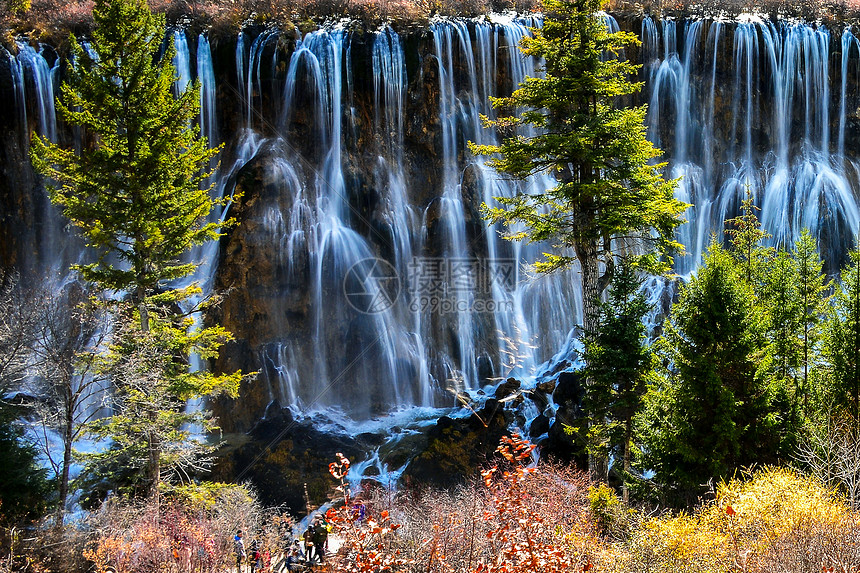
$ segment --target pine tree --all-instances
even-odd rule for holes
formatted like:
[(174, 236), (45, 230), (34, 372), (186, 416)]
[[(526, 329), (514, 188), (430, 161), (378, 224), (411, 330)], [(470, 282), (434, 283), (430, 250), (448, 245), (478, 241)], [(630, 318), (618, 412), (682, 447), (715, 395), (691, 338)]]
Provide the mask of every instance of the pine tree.
[[(194, 84), (176, 98), (173, 94), (172, 44), (162, 56), (160, 50), (165, 31), (164, 18), (152, 14), (144, 0), (97, 0), (93, 12), (95, 26), (89, 51), (71, 37), (73, 59), (58, 102), (58, 114), (67, 124), (81, 127), (91, 144), (79, 154), (36, 137), (31, 152), (35, 167), (55, 185), (49, 187), (50, 197), (81, 232), (98, 257), (96, 262), (72, 267), (100, 289), (129, 293), (134, 311), (117, 309), (119, 338), (101, 366), (115, 375), (118, 412), (95, 429), (120, 443), (131, 435), (147, 452), (145, 467), (149, 492), (156, 493), (166, 452), (165, 433), (188, 422), (181, 414), (184, 399), (224, 393), (236, 394), (241, 373), (219, 376), (204, 372), (188, 373), (189, 351), (210, 358), (231, 335), (219, 327), (197, 329), (181, 306), (201, 293), (197, 286), (177, 288), (171, 282), (191, 274), (196, 266), (193, 262), (182, 262), (182, 256), (194, 246), (217, 238), (224, 223), (206, 222), (214, 203), (204, 182), (210, 174), (207, 165), (217, 150), (211, 150), (193, 122), (198, 113), (198, 86)], [(135, 385), (127, 374), (136, 373), (147, 381), (145, 399), (135, 399)], [(148, 357), (151, 349), (162, 349), (166, 354), (153, 361)]]
[(642, 467), (653, 469), (657, 480), (682, 492), (696, 494), (709, 479), (727, 476), (735, 469), (754, 463), (773, 461), (779, 442), (774, 413), (770, 411), (768, 386), (759, 374), (755, 356), (762, 351), (762, 325), (753, 307), (752, 290), (744, 279), (745, 268), (739, 269), (731, 255), (714, 242), (705, 257), (704, 265), (682, 290), (658, 346), (662, 359), (668, 368), (657, 384), (646, 394), (644, 411), (640, 421), (645, 454)]
[(772, 236), (761, 228), (761, 224), (756, 214), (759, 208), (754, 205), (750, 190), (747, 187), (746, 196), (741, 205), (741, 215), (725, 221), (725, 234), (730, 238), (731, 250), (732, 255), (741, 267), (743, 271), (741, 275), (752, 288), (756, 296), (761, 293), (764, 281), (764, 274), (775, 253), (774, 249), (763, 245), (764, 241)]
[(830, 382), (829, 395), (834, 405), (845, 409), (856, 423), (860, 425), (860, 248), (849, 252), (849, 260), (841, 274), (841, 284), (837, 285), (829, 311), (825, 333), (823, 351)]
[[(662, 179), (661, 166), (650, 163), (660, 153), (645, 137), (645, 107), (621, 108), (622, 100), (641, 89), (641, 84), (629, 81), (639, 67), (616, 57), (622, 49), (639, 42), (632, 33), (609, 33), (600, 10), (601, 0), (544, 0), (544, 27), (533, 29), (533, 36), (522, 39), (521, 52), (543, 60), (544, 78), (528, 77), (511, 96), (492, 100), (495, 109), (524, 109), (518, 116), (490, 120), (484, 117), (485, 126), (499, 129), (505, 137), (500, 145), (469, 145), (473, 153), (493, 156), (488, 163), (501, 173), (522, 179), (540, 173), (552, 174), (559, 184), (543, 193), (495, 198), (502, 206), (485, 208), (485, 215), (491, 222), (522, 226), (523, 230), (507, 235), (511, 240), (550, 241), (563, 250), (535, 264), (537, 271), (548, 272), (579, 262), (582, 278), (583, 323), (586, 331), (595, 331), (598, 301), (610, 278), (614, 259), (620, 244), (632, 239), (657, 248), (657, 257), (650, 250), (637, 262), (650, 268), (668, 269), (668, 252), (680, 247), (673, 234), (687, 205), (672, 197), (676, 182)], [(592, 474), (598, 479), (605, 479), (605, 460), (591, 460)]]
[(484, 121), (486, 125), (509, 132), (522, 127), (536, 129), (536, 136), (510, 135), (500, 145), (470, 146), (474, 153), (495, 156), (488, 163), (498, 171), (522, 179), (541, 172), (554, 174), (559, 184), (544, 193), (497, 199), (503, 206), (485, 210), (489, 219), (496, 223), (525, 223), (525, 230), (509, 236), (514, 240), (555, 241), (562, 247), (573, 249), (575, 256), (550, 254), (535, 266), (544, 273), (568, 266), (578, 259), (582, 269), (587, 327), (593, 326), (597, 298), (611, 275), (599, 276), (599, 262), (612, 266), (613, 242), (633, 236), (655, 244), (662, 254), (680, 246), (674, 239), (674, 232), (687, 205), (674, 199), (675, 181), (665, 181), (660, 174), (661, 166), (648, 163), (661, 153), (645, 138), (645, 107), (618, 108), (619, 100), (640, 90), (642, 85), (629, 80), (639, 67), (618, 58), (605, 58), (605, 54), (617, 54), (625, 47), (639, 42), (632, 33), (609, 33), (600, 13), (601, 0), (545, 0), (543, 28), (533, 29), (533, 37), (524, 37), (521, 50), (526, 55), (544, 59), (544, 78), (527, 78), (511, 96), (492, 100), (496, 109), (526, 108), (519, 116)]
[(634, 269), (625, 261), (617, 268), (610, 284), (607, 301), (599, 306), (596, 330), (584, 335), (586, 374), (592, 383), (585, 398), (585, 406), (590, 418), (590, 434), (600, 434), (598, 441), (609, 446), (604, 455), (611, 453), (623, 463), (619, 472), (622, 477), (624, 502), (627, 501), (633, 449), (633, 418), (641, 409), (648, 378), (653, 373), (654, 363), (652, 352), (646, 343), (646, 330), (643, 318), (649, 309), (644, 294), (639, 290), (642, 284)]
[(818, 247), (817, 241), (813, 238), (808, 229), (804, 229), (794, 247), (792, 255), (797, 267), (798, 280), (797, 285), (801, 309), (801, 363), (803, 368), (800, 387), (803, 403), (802, 410), (804, 416), (808, 416), (808, 397), (811, 391), (809, 381), (810, 365), (814, 365), (814, 360), (819, 354), (819, 345), (821, 337), (821, 325), (827, 309), (828, 293), (832, 288), (832, 283), (828, 281), (823, 271), (823, 264)]
[(762, 297), (757, 301), (766, 313), (767, 335), (770, 348), (769, 353), (774, 362), (772, 366), (775, 375), (784, 380), (797, 380), (796, 370), (800, 363), (800, 329), (802, 321), (802, 310), (799, 289), (799, 275), (796, 263), (789, 253), (781, 249), (772, 260), (764, 277)]

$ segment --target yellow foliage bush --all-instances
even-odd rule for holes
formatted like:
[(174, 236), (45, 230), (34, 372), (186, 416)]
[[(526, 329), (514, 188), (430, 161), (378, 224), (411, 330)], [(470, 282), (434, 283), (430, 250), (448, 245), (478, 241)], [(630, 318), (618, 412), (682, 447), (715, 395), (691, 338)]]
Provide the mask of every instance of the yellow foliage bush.
[(830, 570), (843, 571), (860, 560), (860, 521), (842, 497), (811, 479), (785, 468), (764, 468), (742, 478), (723, 483), (717, 489), (714, 500), (703, 505), (694, 513), (648, 519), (629, 541), (627, 556), (621, 570), (643, 572), (719, 573), (732, 571), (753, 572), (790, 571), (794, 572)]

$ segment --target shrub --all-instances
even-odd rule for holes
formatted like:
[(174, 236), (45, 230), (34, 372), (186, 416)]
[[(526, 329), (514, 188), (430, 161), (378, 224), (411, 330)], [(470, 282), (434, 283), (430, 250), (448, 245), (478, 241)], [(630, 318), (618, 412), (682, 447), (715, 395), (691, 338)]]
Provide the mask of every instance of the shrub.
[(99, 573), (111, 570), (117, 573), (138, 573), (157, 572), (179, 568), (183, 570), (214, 571), (226, 570), (234, 562), (233, 549), (233, 536), (238, 528), (248, 532), (248, 540), (255, 536), (260, 538), (264, 552), (276, 553), (280, 544), (280, 517), (274, 510), (263, 510), (252, 491), (240, 486), (224, 486), (217, 489), (214, 485), (192, 494), (187, 488), (180, 493), (170, 491), (162, 502), (151, 499), (141, 502), (108, 500), (97, 513), (92, 514), (85, 525), (94, 533), (84, 555)]
[(534, 446), (515, 435), (503, 438), (497, 451), (503, 459), (483, 473), (481, 481), (447, 491), (415, 490), (402, 491), (383, 511), (385, 500), (374, 498), (374, 491), (361, 493), (361, 502), (366, 509), (364, 521), (356, 521), (354, 508), (360, 503), (350, 495), (345, 479), (349, 461), (342, 457), (332, 465), (332, 473), (340, 482), (340, 490), (344, 497), (328, 516), (344, 539), (344, 553), (336, 558), (333, 570), (337, 572), (390, 571), (420, 571), (424, 573), (532, 572), (583, 571), (606, 559), (608, 551), (591, 519), (588, 498), (588, 480), (583, 472), (549, 464), (532, 465), (531, 453)]
[(819, 571), (832, 567), (841, 572), (848, 563), (857, 563), (860, 558), (860, 523), (843, 498), (811, 479), (785, 468), (764, 468), (741, 479), (737, 478), (718, 486), (714, 500), (701, 506), (695, 513), (647, 520), (630, 541), (624, 569), (629, 571), (704, 572), (742, 571), (746, 572)]

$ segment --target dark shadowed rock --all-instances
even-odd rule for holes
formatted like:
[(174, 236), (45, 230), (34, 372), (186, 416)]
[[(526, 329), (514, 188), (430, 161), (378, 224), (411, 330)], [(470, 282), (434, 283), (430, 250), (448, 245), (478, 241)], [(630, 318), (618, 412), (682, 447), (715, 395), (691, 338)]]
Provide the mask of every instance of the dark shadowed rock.
[(404, 477), (411, 482), (446, 487), (477, 477), (479, 469), (491, 463), (501, 436), (509, 434), (508, 427), (513, 418), (513, 413), (497, 400), (491, 399), (480, 410), (470, 416), (462, 418), (441, 417), (428, 433), (426, 448), (413, 458), (404, 472)]
[(518, 392), (521, 386), (521, 382), (515, 378), (509, 377), (496, 388), (494, 396), (497, 400), (501, 400), (510, 396)]
[(584, 378), (580, 372), (561, 372), (556, 381), (556, 386), (552, 396), (556, 407), (555, 416), (548, 430), (548, 440), (542, 444), (542, 454), (557, 458), (565, 461), (574, 461), (582, 468), (587, 462), (584, 451), (584, 443), (567, 429), (582, 417), (582, 401), (585, 394)]
[(332, 431), (329, 426), (323, 431), (316, 426), (324, 420), (295, 420), (290, 412), (273, 401), (266, 409), (266, 417), (256, 424), (244, 444), (231, 450), (220, 457), (213, 473), (215, 479), (231, 481), (239, 475), (243, 481), (247, 480), (255, 487), (264, 503), (271, 505), (284, 505), (294, 514), (305, 513), (304, 487), (306, 483), (311, 506), (316, 507), (329, 500), (336, 483), (328, 471), (329, 463), (336, 460), (336, 453), (342, 453), (353, 461), (363, 458), (363, 449), (357, 441), (344, 432)]
[(529, 436), (533, 439), (538, 437), (548, 432), (550, 427), (549, 418), (543, 414), (539, 414), (532, 422), (529, 429)]

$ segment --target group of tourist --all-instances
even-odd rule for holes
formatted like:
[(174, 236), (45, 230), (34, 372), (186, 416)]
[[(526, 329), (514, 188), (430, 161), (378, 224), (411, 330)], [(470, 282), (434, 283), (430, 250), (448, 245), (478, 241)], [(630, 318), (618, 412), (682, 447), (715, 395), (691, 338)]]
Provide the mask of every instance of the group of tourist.
[[(329, 526), (322, 515), (317, 514), (312, 520), (300, 539), (289, 539), (284, 563), (287, 570), (293, 572), (302, 570), (325, 561), (328, 548), (328, 542)], [(243, 531), (239, 529), (234, 538), (234, 549), (236, 560), (237, 573), (243, 573), (243, 565), (247, 563), (250, 567), (250, 573), (261, 573), (265, 571), (270, 571), (271, 559), (271, 553), (262, 547), (259, 538), (255, 537), (246, 549)]]

